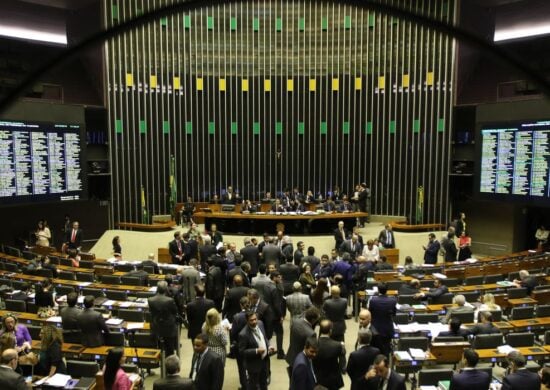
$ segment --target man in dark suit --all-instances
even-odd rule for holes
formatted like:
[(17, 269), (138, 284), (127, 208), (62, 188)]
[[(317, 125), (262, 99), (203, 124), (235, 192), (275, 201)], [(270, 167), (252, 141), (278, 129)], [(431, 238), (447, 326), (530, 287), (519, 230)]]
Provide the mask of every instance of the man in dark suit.
[(323, 311), (328, 319), (332, 322), (332, 332), (331, 336), (334, 340), (342, 342), (344, 341), (344, 336), (346, 329), (346, 325), (345, 321), (347, 312), (347, 300), (340, 297), (340, 288), (337, 286), (331, 286), (331, 297), (325, 300), (323, 307)]
[(344, 382), (342, 376), (346, 366), (345, 353), (345, 348), (343, 342), (336, 341), (331, 338), (332, 324), (330, 320), (321, 320), (320, 325), (318, 344), (318, 349), (316, 357), (313, 361), (314, 372), (317, 380), (317, 384), (321, 385), (331, 390), (337, 390), (344, 386)]
[(77, 320), (78, 316), (82, 311), (81, 309), (76, 307), (76, 304), (78, 299), (78, 295), (76, 292), (72, 292), (67, 295), (67, 305), (69, 305), (62, 310), (61, 309), (62, 327), (63, 330), (77, 330), (79, 329)]
[(148, 299), (148, 304), (151, 315), (151, 333), (157, 336), (167, 356), (172, 355), (175, 351), (179, 352), (178, 346), (179, 324), (177, 317), (178, 310), (174, 299), (167, 296), (168, 286), (165, 280), (157, 283), (157, 295)]
[(247, 294), (249, 288), (244, 286), (243, 285), (243, 280), (241, 275), (234, 275), (233, 281), (234, 287), (229, 289), (224, 301), (224, 306), (222, 312), (223, 317), (228, 319), (232, 323), (233, 318), (240, 310), (240, 299)]
[(294, 282), (299, 281), (300, 271), (299, 267), (295, 264), (292, 259), (287, 259), (286, 263), (281, 265), (279, 270), (282, 277), (283, 289), (285, 297), (286, 296), (293, 293), (293, 286)]
[(437, 264), (438, 256), (440, 248), (440, 244), (436, 237), (435, 233), (429, 233), (429, 241), (427, 245), (422, 247), (425, 252), (424, 255), (424, 264)]
[(78, 315), (77, 320), (78, 326), (82, 333), (82, 344), (86, 347), (98, 347), (104, 345), (104, 335), (108, 335), (110, 332), (101, 313), (95, 311), (93, 308), (95, 298), (91, 295), (89, 295), (84, 298), (84, 310)]
[(204, 272), (206, 272), (208, 268), (207, 266), (207, 262), (210, 257), (215, 255), (217, 252), (216, 246), (212, 245), (212, 240), (210, 236), (203, 236), (202, 241), (203, 239), (203, 244), (199, 246), (199, 254), (201, 270)]
[(343, 256), (344, 253), (348, 253), (353, 261), (357, 258), (356, 257), (360, 256), (362, 252), (362, 247), (359, 242), (357, 234), (353, 234), (349, 240), (345, 240), (340, 246), (340, 252)]
[(539, 284), (536, 278), (529, 275), (529, 271), (525, 270), (521, 270), (520, 269), (519, 274), (520, 279), (518, 280), (514, 280), (514, 284), (515, 283), (517, 287), (526, 288), (527, 290), (527, 295), (530, 295), (537, 285)]
[(404, 283), (399, 287), (398, 292), (399, 295), (414, 295), (419, 293), (420, 291), (420, 283), (418, 279), (413, 279), (408, 282), (409, 283)]
[(194, 355), (193, 354), (190, 377), (192, 379), (197, 390), (222, 390), (224, 379), (224, 367), (221, 357), (215, 352), (208, 348), (208, 334), (202, 333), (196, 336), (193, 341)]
[(343, 221), (339, 221), (337, 229), (334, 230), (335, 248), (335, 249), (340, 250), (342, 243), (346, 240), (349, 235), (349, 231), (345, 228), (344, 223)]
[(351, 380), (351, 390), (359, 390), (364, 388), (366, 383), (365, 375), (376, 358), (380, 353), (380, 349), (370, 346), (370, 343), (372, 339), (372, 331), (364, 329), (359, 331), (358, 340), (358, 345), (356, 351), (352, 352), (349, 357), (346, 370)]
[(241, 258), (235, 260), (233, 268), (228, 271), (226, 279), (228, 288), (234, 287), (233, 280), (236, 275), (240, 275), (242, 279), (242, 285), (246, 287), (250, 287), (250, 281), (249, 277), (250, 265), (246, 262), (242, 262)]
[(187, 304), (186, 311), (187, 319), (189, 324), (188, 327), (188, 337), (191, 341), (193, 343), (196, 336), (200, 334), (202, 325), (205, 320), (207, 311), (215, 306), (213, 301), (204, 297), (205, 293), (204, 285), (200, 284), (195, 284), (195, 290), (196, 298)]
[(420, 299), (428, 299), (433, 300), (443, 295), (444, 294), (448, 293), (448, 288), (444, 285), (440, 279), (435, 279), (434, 282), (434, 287), (432, 288), (427, 292), (421, 292), (415, 295), (415, 298)]
[(381, 243), (384, 248), (395, 248), (396, 246), (395, 241), (395, 237), (391, 224), (390, 225), (389, 223), (385, 225), (385, 229), (381, 231), (378, 238), (380, 243)]
[(172, 240), (169, 244), (169, 251), (172, 261), (172, 263), (177, 264), (182, 264), (184, 254), (183, 251), (183, 243), (181, 239), (181, 232), (177, 230), (174, 234), (174, 240)]
[(478, 323), (470, 329), (471, 334), (475, 335), (482, 334), (496, 334), (501, 333), (500, 329), (493, 325), (493, 320), (492, 313), (488, 311), (484, 312), (480, 312), (479, 316), (482, 323)]
[(166, 358), (164, 363), (166, 372), (166, 377), (155, 380), (153, 384), (153, 390), (196, 390), (192, 380), (187, 378), (183, 378), (179, 376), (180, 370), (180, 361), (177, 355), (171, 355)]
[(450, 322), (449, 323), (449, 331), (443, 331), (438, 334), (438, 337), (463, 337), (465, 340), (471, 333), (471, 332), (465, 329), (461, 328), (461, 323), (460, 319), (456, 318), (451, 318)]
[(259, 248), (253, 245), (250, 237), (245, 237), (244, 242), (244, 247), (240, 249), (240, 253), (242, 257), (242, 262), (248, 262), (251, 268), (249, 278), (255, 277), (258, 271), (259, 259)]
[[(366, 183), (361, 183), (360, 188), (358, 195), (358, 207), (360, 212), (365, 212), (370, 213), (370, 189), (368, 188)], [(370, 222), (370, 216), (365, 217), (361, 217), (359, 223), (360, 221), (360, 227), (364, 227), (364, 224)]]
[(238, 344), (238, 340), (239, 334), (244, 328), (247, 325), (246, 314), (249, 310), (250, 305), (248, 297), (244, 295), (240, 300), (241, 311), (234, 315), (230, 332), (230, 353), (236, 358), (239, 375), (239, 380), (241, 387), (243, 390), (247, 388), (247, 379), (243, 356), (239, 353)]
[(7, 299), (24, 301), (26, 302), (29, 297), (30, 290), (30, 286), (28, 282), (24, 282), (19, 289), (20, 291), (7, 296)]
[(255, 289), (249, 289), (247, 293), (247, 297), (249, 298), (250, 306), (250, 310), (256, 313), (259, 320), (263, 323), (265, 330), (267, 338), (270, 340), (273, 334), (273, 329), (272, 325), (274, 316), (272, 308), (263, 300), (260, 297), (259, 292)]
[(4, 350), (0, 359), (0, 388), (4, 389), (17, 390), (28, 390), (29, 388), (26, 383), (24, 377), (15, 371), (18, 365), (18, 352), (14, 349), (7, 349)]
[(260, 390), (266, 390), (269, 365), (269, 355), (274, 352), (274, 348), (269, 346), (269, 341), (266, 335), (262, 322), (258, 320), (256, 313), (252, 311), (248, 311), (245, 315), (247, 325), (241, 331), (238, 336), (239, 354), (244, 358), (244, 366), (248, 375), (247, 388), (250, 390), (260, 388)]
[(454, 374), (449, 385), (451, 390), (485, 390), (490, 388), (491, 378), (488, 373), (478, 370), (475, 368), (479, 360), (479, 354), (474, 350), (469, 348), (464, 350), (462, 360), (465, 367), (460, 373)]
[(303, 350), (299, 352), (293, 362), (290, 381), (290, 390), (312, 390), (315, 388), (317, 381), (312, 364), (312, 360), (316, 357), (318, 349), (318, 342), (315, 336), (310, 336), (305, 341)]
[(441, 248), (445, 251), (444, 258), (444, 262), (453, 262), (457, 261), (458, 249), (454, 240), (455, 234), (454, 229), (450, 226), (449, 231), (440, 244)]
[(290, 333), (289, 347), (286, 354), (286, 359), (285, 359), (289, 366), (289, 374), (293, 367), (296, 356), (302, 352), (307, 339), (315, 334), (314, 328), (320, 317), (320, 313), (318, 309), (314, 307), (311, 307), (305, 311), (304, 318), (293, 318), (291, 322)]
[(214, 301), (217, 310), (220, 312), (222, 311), (222, 305), (225, 292), (225, 278), (224, 273), (221, 268), (218, 264), (214, 264), (216, 257), (212, 257), (207, 260), (208, 267), (208, 271), (206, 277), (206, 297)]
[(382, 255), (382, 256), (379, 257), (379, 261), (376, 263), (375, 267), (375, 271), (389, 271), (393, 270), (393, 265), (387, 262), (387, 257)]
[(379, 295), (371, 298), (369, 302), (368, 307), (372, 317), (371, 327), (374, 327), (372, 345), (380, 349), (381, 353), (387, 356), (391, 353), (391, 342), (394, 332), (393, 317), (396, 313), (396, 306), (397, 302), (395, 298), (386, 296), (387, 288), (386, 283), (382, 282), (378, 284), (378, 289)]
[(525, 366), (527, 362), (524, 356), (519, 351), (511, 351), (507, 356), (507, 360), (509, 364), (509, 371), (510, 373), (503, 378), (501, 390), (515, 390), (532, 389), (536, 390), (540, 389), (541, 384), (541, 380), (538, 374), (528, 371)]
[(368, 390), (377, 390), (381, 389), (390, 390), (406, 390), (405, 382), (405, 378), (401, 376), (391, 369), (390, 367), (388, 358), (384, 355), (380, 354), (375, 358), (372, 369), (367, 372), (366, 379), (367, 379), (365, 389)]
[(80, 249), (82, 241), (82, 231), (79, 227), (79, 222), (75, 221), (74, 221), (72, 225), (72, 229), (71, 229), (66, 232), (65, 239), (65, 245), (66, 249)]
[(271, 283), (266, 284), (264, 300), (271, 310), (272, 314), (272, 323), (270, 327), (276, 337), (277, 359), (284, 359), (283, 340), (283, 322), (286, 315), (286, 306), (284, 298), (284, 293), (281, 276), (278, 271), (272, 271), (269, 275)]
[[(305, 245), (303, 241), (298, 241), (297, 245), (297, 249), (294, 252), (293, 257), (292, 259), (295, 265), (299, 265), (300, 264), (302, 259), (305, 255), (304, 253), (305, 249)], [(288, 257), (287, 260), (288, 262)]]

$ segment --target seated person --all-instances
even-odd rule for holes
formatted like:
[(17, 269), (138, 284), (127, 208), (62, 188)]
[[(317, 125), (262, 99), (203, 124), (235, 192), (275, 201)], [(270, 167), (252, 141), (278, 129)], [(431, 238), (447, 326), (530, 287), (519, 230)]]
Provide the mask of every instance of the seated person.
[(80, 257), (77, 249), (69, 249), (67, 253), (68, 255), (69, 260), (70, 258), (72, 265), (70, 266), (77, 268), (79, 267)]
[(448, 308), (447, 309), (446, 315), (442, 322), (445, 323), (449, 323), (450, 320), (453, 313), (471, 313), (474, 311), (474, 307), (470, 303), (466, 302), (465, 295), (460, 294), (453, 297), (453, 304), (457, 305)]
[(293, 202), (293, 211), (298, 212), (296, 213), (306, 212), (305, 207), (303, 203), (301, 203), (300, 199), (296, 198)]
[(434, 279), (434, 287), (428, 290), (430, 291), (426, 292), (421, 292), (415, 295), (415, 298), (420, 299), (430, 299), (432, 300), (441, 296), (444, 294), (448, 293), (448, 288), (444, 285), (440, 279), (436, 279), (435, 281)]
[(339, 207), (339, 211), (342, 212), (346, 213), (354, 211), (353, 210), (353, 206), (346, 195), (344, 195), (343, 198), (343, 200)]
[(484, 334), (496, 334), (501, 333), (500, 329), (493, 325), (493, 318), (491, 312), (481, 312), (480, 317), (481, 323), (476, 324), (470, 331), (473, 335)]
[(58, 272), (57, 267), (53, 264), (51, 262), (50, 258), (47, 256), (43, 256), (40, 260), (40, 265), (42, 268), (51, 270), (53, 278), (57, 278), (58, 276)]
[(493, 294), (491, 293), (487, 293), (482, 296), (482, 300), (481, 298), (482, 303), (477, 309), (474, 316), (474, 321), (477, 322), (479, 321), (479, 315), (481, 312), (488, 311), (492, 312), (493, 311), (500, 311), (502, 310), (500, 306), (495, 303), (495, 299)]
[(483, 371), (475, 369), (476, 366), (479, 360), (479, 354), (474, 350), (469, 348), (464, 350), (462, 360), (465, 368), (459, 373), (454, 374), (451, 380), (450, 389), (457, 390), (466, 390), (489, 389), (491, 378), (489, 374)]
[(337, 210), (337, 207), (334, 201), (330, 198), (329, 197), (323, 206), (323, 210), (327, 212), (333, 212)]
[(277, 213), (281, 212), (285, 212), (286, 210), (282, 204), (280, 199), (276, 199), (274, 204), (272, 205), (271, 210), (273, 212)]
[(460, 319), (456, 318), (452, 318), (450, 322), (449, 323), (449, 330), (447, 331), (440, 332), (437, 337), (461, 337), (465, 339), (470, 335), (470, 331), (466, 329), (461, 328), (461, 323)]
[(413, 260), (411, 256), (406, 256), (404, 265), (404, 269), (416, 269), (420, 268), (418, 265), (414, 264)]
[(509, 365), (509, 372), (502, 380), (502, 390), (525, 389), (531, 389), (536, 390), (540, 389), (541, 383), (541, 379), (538, 374), (530, 371), (526, 369), (527, 359), (518, 351), (515, 350), (508, 353), (507, 358)]
[(389, 271), (393, 270), (393, 268), (392, 264), (388, 263), (387, 260), (386, 256), (380, 256), (380, 258), (375, 267), (375, 271)]
[(411, 281), (407, 283), (403, 283), (400, 287), (398, 291), (399, 296), (400, 295), (414, 295), (419, 293), (420, 291), (420, 283), (418, 279), (412, 279)]
[(249, 213), (253, 213), (257, 211), (257, 209), (256, 205), (251, 202), (250, 200), (245, 200), (241, 208), (241, 212), (243, 213), (247, 212)]
[(527, 290), (527, 295), (530, 295), (535, 288), (538, 284), (538, 282), (536, 278), (529, 275), (529, 272), (526, 270), (521, 270), (520, 269), (519, 274), (520, 279), (519, 280), (517, 279), (512, 282), (515, 283), (517, 287), (526, 288)]
[(20, 290), (19, 292), (15, 292), (12, 294), (7, 296), (8, 299), (26, 301), (28, 298), (30, 291), (29, 292), (30, 287), (29, 283), (26, 282), (21, 285)]

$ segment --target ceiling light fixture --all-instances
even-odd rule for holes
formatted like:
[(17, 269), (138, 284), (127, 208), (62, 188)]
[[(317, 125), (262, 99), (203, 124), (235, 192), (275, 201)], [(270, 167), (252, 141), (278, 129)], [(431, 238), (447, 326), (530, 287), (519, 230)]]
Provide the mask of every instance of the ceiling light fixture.
[(0, 36), (29, 40), (45, 42), (63, 45), (67, 45), (67, 35), (64, 33), (55, 33), (36, 30), (29, 28), (10, 26), (0, 25)]

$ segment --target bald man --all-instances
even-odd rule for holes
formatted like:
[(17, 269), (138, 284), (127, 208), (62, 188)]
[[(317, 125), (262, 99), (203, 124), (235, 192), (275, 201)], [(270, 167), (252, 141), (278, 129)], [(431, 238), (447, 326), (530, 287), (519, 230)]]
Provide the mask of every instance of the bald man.
[(222, 316), (228, 319), (229, 322), (232, 322), (234, 317), (241, 309), (240, 304), (240, 300), (242, 297), (247, 295), (249, 288), (243, 285), (243, 276), (238, 274), (233, 276), (233, 286), (228, 291), (225, 298), (222, 312)]
[[(371, 321), (372, 317), (370, 311), (367, 309), (363, 309), (359, 312), (358, 321), (359, 321), (358, 334), (367, 330), (372, 331), (371, 326)], [(356, 351), (360, 343), (359, 340), (359, 336), (358, 339), (355, 344), (355, 349)]]
[(344, 336), (346, 329), (345, 319), (347, 312), (347, 300), (340, 296), (340, 288), (337, 286), (331, 286), (331, 297), (326, 300), (323, 305), (323, 310), (327, 318), (332, 322), (333, 326), (331, 338), (337, 341), (344, 341)]
[(18, 352), (14, 349), (6, 349), (2, 354), (0, 362), (0, 388), (5, 389), (24, 390), (28, 389), (24, 377), (17, 373), (15, 370), (18, 364)]

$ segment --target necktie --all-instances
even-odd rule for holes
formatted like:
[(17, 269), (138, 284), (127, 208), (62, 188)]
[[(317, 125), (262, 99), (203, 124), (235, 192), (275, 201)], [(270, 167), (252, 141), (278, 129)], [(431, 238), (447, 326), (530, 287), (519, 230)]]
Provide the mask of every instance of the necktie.
[(76, 231), (74, 228), (73, 230), (71, 239), (72, 240), (70, 241), (74, 243), (76, 239)]
[(381, 379), (378, 386), (378, 390), (382, 390), (384, 387), (385, 380), (386, 379), (382, 378)]
[(392, 236), (390, 231), (388, 231), (387, 236), (387, 241), (388, 245), (391, 245), (392, 243)]
[(178, 240), (177, 243), (179, 253), (181, 254), (182, 252), (181, 242)]
[(261, 333), (257, 327), (255, 328), (254, 328), (253, 332), (259, 348), (263, 348), (265, 350), (264, 351), (261, 356), (262, 360), (263, 359), (267, 356), (267, 346), (265, 341)]
[(198, 354), (196, 359), (195, 361), (195, 365), (193, 375), (194, 373), (194, 380), (197, 376), (199, 371), (202, 355), (203, 354)]
[(316, 377), (312, 364), (312, 362), (309, 358), (308, 360), (309, 368), (310, 368), (314, 381), (314, 383), (317, 383)]

